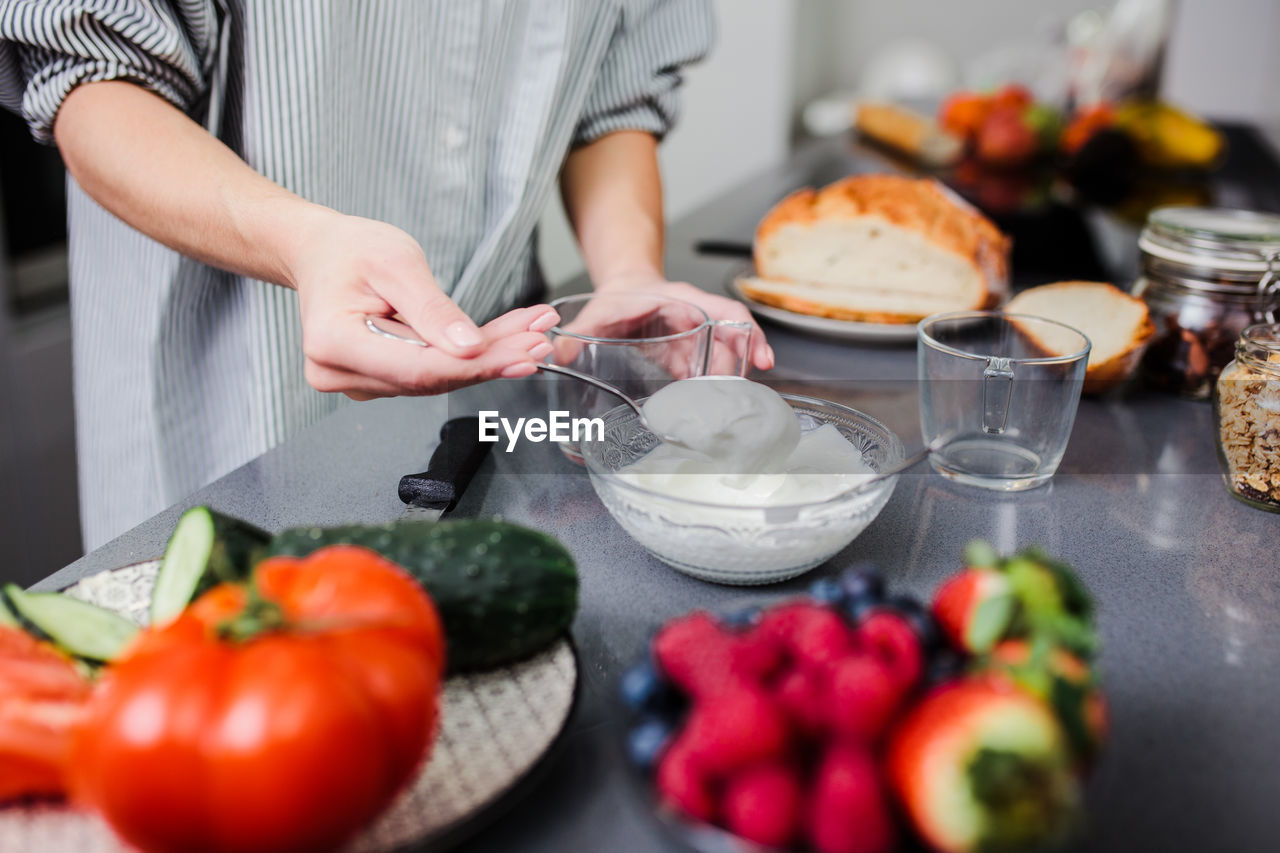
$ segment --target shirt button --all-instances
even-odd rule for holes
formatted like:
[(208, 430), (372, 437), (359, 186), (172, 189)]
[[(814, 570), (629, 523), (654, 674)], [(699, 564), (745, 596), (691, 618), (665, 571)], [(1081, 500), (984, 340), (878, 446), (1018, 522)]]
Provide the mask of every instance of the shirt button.
[(455, 150), (461, 147), (465, 144), (467, 137), (466, 132), (460, 127), (451, 123), (445, 128), (444, 135), (444, 143), (447, 148), (451, 150)]

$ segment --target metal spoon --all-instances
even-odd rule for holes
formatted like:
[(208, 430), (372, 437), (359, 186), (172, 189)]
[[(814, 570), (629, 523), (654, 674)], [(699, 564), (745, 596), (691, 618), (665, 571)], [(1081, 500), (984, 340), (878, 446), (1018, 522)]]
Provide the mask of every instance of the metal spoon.
[[(606, 381), (571, 368), (551, 363), (540, 362), (535, 365), (539, 370), (564, 375), (591, 385), (622, 400), (636, 415), (638, 423), (665, 443), (689, 449), (688, 445), (676, 437), (660, 433), (653, 429), (645, 415), (642, 405), (619, 388)], [(842, 494), (846, 495), (859, 493), (874, 485), (913, 467), (952, 441), (956, 436), (952, 433), (944, 433), (922, 448)], [(366, 316), (366, 325), (371, 331), (381, 336), (422, 347), (429, 346), (426, 342), (391, 332), (377, 325), (372, 316)]]
[[(568, 367), (550, 363), (539, 362), (535, 365), (539, 370), (562, 375), (584, 382), (619, 398), (636, 414), (638, 422), (647, 430), (664, 442), (687, 449), (691, 449), (677, 437), (663, 434), (653, 429), (645, 415), (641, 404), (617, 387), (606, 381)], [(373, 316), (366, 316), (365, 324), (374, 333), (390, 339), (422, 347), (430, 346), (424, 341), (392, 332), (378, 325)]]

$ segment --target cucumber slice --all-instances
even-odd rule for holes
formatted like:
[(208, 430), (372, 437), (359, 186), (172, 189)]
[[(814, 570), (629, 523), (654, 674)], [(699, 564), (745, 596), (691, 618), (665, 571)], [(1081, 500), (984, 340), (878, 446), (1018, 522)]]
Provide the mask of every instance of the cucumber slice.
[(15, 628), (21, 628), (17, 618), (13, 615), (4, 601), (3, 596), (0, 596), (0, 626)]
[(99, 661), (109, 661), (118, 656), (139, 631), (139, 626), (113, 612), (58, 593), (28, 593), (16, 584), (7, 584), (4, 591), (17, 614), (45, 635), (65, 651), (76, 656)]
[(219, 513), (205, 506), (198, 506), (186, 511), (180, 518), (166, 548), (151, 600), (151, 618), (153, 626), (163, 625), (175, 618), (197, 595), (220, 582), (242, 580), (247, 577), (257, 555), (270, 541), (270, 535), (254, 525)]

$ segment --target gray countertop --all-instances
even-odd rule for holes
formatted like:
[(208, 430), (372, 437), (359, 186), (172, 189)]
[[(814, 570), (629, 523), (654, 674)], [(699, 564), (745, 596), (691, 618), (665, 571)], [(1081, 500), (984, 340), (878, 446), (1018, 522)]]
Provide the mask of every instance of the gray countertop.
[[(1210, 406), (1133, 389), (1082, 402), (1064, 465), (1048, 488), (1007, 496), (948, 483), (925, 467), (903, 477), (879, 518), (844, 552), (801, 579), (771, 589), (795, 590), (862, 559), (881, 565), (893, 588), (923, 596), (958, 565), (961, 548), (973, 537), (987, 538), (1003, 551), (1035, 543), (1072, 562), (1098, 598), (1113, 734), (1090, 788), (1090, 821), (1079, 850), (1274, 850), (1280, 827), (1280, 519), (1231, 499), (1218, 474)], [(456, 516), (497, 515), (553, 533), (571, 549), (582, 570), (581, 610), (573, 629), (581, 660), (582, 700), (563, 748), (539, 775), (529, 792), (463, 849), (541, 851), (644, 851), (674, 848), (648, 813), (620, 757), (616, 677), (643, 650), (647, 635), (662, 619), (698, 606), (719, 606), (758, 593), (703, 583), (677, 574), (648, 555), (613, 522), (595, 496), (584, 472), (561, 459), (554, 445), (525, 443), (511, 453), (493, 452), (455, 512)], [(91, 573), (159, 554), (181, 509), (201, 502), (272, 529), (304, 524), (391, 520), (402, 511), (394, 489), (401, 474), (422, 469), (443, 419), (481, 405), (513, 416), (547, 411), (539, 380), (519, 380), (437, 399), (379, 401), (347, 408), (42, 582), (44, 588), (60, 587)], [(883, 420), (909, 443), (918, 442), (913, 347), (875, 347), (799, 336), (778, 327), (766, 327), (779, 361), (768, 381), (853, 405)], [(825, 167), (832, 149), (819, 146), (676, 224), (670, 234), (672, 276), (719, 289), (735, 262), (691, 254), (692, 241), (708, 237), (741, 238), (769, 204)]]

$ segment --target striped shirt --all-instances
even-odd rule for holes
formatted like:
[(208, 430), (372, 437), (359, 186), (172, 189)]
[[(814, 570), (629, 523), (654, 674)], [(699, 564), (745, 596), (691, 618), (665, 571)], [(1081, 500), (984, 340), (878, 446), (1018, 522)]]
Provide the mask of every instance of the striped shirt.
[[(57, 109), (74, 86), (91, 80), (128, 79), (143, 85), (191, 115), (259, 172), (311, 201), (398, 226), (419, 240), (440, 286), (480, 322), (537, 297), (543, 288), (532, 246), (535, 227), (569, 148), (622, 128), (665, 134), (677, 116), (679, 68), (707, 52), (714, 28), (708, 0), (60, 0), (0, 0), (0, 103), (24, 115), (36, 139), (49, 143)], [(196, 263), (133, 231), (67, 180), (80, 499), (85, 546), (92, 549), (264, 451), (339, 406), (345, 397), (317, 393), (305, 384), (296, 293)]]

